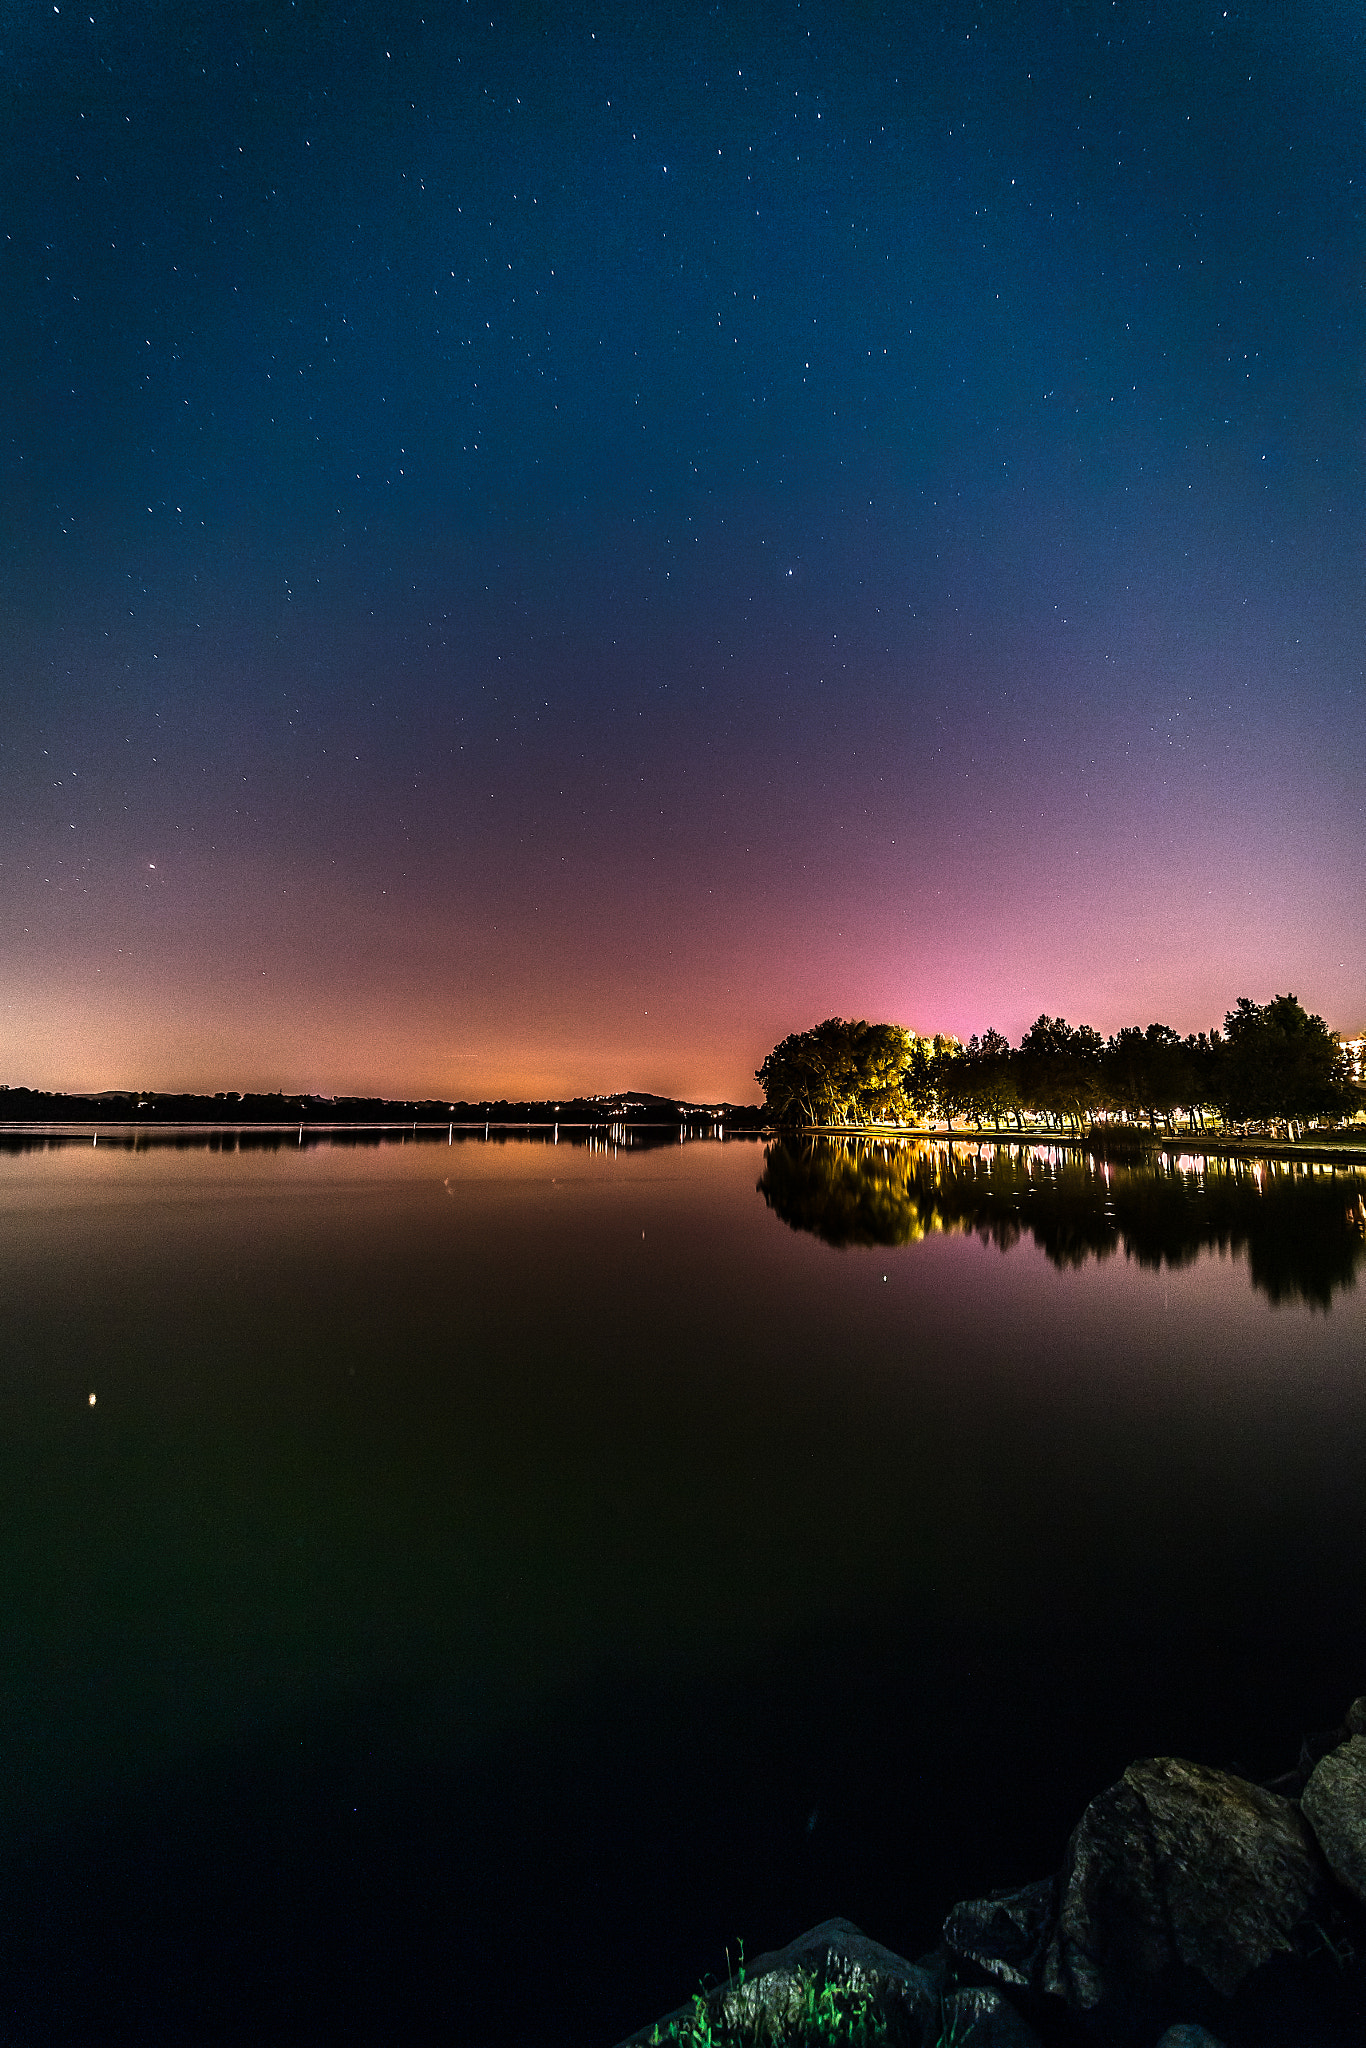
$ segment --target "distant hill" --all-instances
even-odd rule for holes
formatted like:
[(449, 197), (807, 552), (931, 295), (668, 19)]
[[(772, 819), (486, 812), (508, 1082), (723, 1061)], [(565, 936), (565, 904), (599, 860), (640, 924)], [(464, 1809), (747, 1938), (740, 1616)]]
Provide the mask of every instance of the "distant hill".
[(683, 1121), (713, 1121), (736, 1129), (761, 1127), (767, 1121), (762, 1107), (727, 1103), (698, 1104), (645, 1091), (623, 1091), (601, 1096), (519, 1103), (504, 1098), (475, 1101), (419, 1100), (275, 1093), (218, 1093), (211, 1095), (154, 1091), (109, 1091), (77, 1095), (0, 1085), (0, 1123), (165, 1124), (416, 1124), (593, 1125), (619, 1122), (668, 1124)]

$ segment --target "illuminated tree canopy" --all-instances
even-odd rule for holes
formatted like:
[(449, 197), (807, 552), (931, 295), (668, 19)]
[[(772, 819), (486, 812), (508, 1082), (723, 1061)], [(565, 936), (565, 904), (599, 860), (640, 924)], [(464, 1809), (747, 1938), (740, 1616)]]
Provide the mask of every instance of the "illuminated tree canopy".
[(776, 1122), (817, 1125), (916, 1124), (933, 1108), (932, 1047), (903, 1026), (844, 1020), (834, 1016), (807, 1031), (791, 1035), (774, 1048), (755, 1075), (764, 1088), (769, 1109)]

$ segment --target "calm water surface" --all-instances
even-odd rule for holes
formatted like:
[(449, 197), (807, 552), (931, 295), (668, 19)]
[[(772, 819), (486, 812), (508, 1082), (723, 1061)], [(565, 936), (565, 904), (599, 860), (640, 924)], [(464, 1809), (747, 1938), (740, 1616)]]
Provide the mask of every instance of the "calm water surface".
[(735, 1141), (611, 1149), (442, 1135), (438, 1142), (240, 1146), (28, 1145), (0, 1151), (0, 2040), (437, 2042), (609, 2044), (679, 1998), (741, 1938), (751, 1954), (836, 1911), (911, 1955), (930, 1945), (951, 1900), (1053, 1868), (1080, 1806), (1133, 1755), (1171, 1750), (1267, 1775), (1366, 1686), (1365, 1176), (1185, 1162), (1155, 1173), (1003, 1148), (775, 1148)]

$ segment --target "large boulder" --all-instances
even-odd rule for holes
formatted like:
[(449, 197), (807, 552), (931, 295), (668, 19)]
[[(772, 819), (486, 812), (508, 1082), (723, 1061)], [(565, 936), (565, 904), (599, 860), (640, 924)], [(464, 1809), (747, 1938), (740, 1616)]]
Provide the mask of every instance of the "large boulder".
[(1041, 1985), (1084, 2012), (1110, 2002), (1122, 2007), (1193, 1978), (1230, 1997), (1255, 1968), (1294, 1947), (1292, 1937), (1314, 1903), (1323, 1879), (1312, 1839), (1294, 1803), (1237, 1777), (1171, 1757), (1130, 1764), (1120, 1781), (1091, 1802), (1071, 1838), (1063, 1874), (1057, 1924), (1043, 1961)]
[[(1321, 1758), (1305, 1786), (1301, 1805), (1330, 1869), (1339, 1882), (1366, 1907), (1366, 1734), (1354, 1732), (1348, 1741)], [(1358, 1701), (1349, 1713), (1349, 1726), (1353, 1726), (1352, 1717), (1366, 1702)]]

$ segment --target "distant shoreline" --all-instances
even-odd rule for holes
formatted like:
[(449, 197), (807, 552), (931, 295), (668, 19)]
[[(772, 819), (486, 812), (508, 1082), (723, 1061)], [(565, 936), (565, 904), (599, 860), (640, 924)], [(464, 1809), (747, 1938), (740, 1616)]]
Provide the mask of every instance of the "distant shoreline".
[(614, 1123), (676, 1125), (712, 1121), (734, 1128), (759, 1128), (767, 1123), (766, 1111), (756, 1105), (725, 1102), (698, 1103), (634, 1089), (599, 1096), (513, 1101), (507, 1098), (468, 1100), (325, 1096), (303, 1093), (202, 1093), (122, 1090), (85, 1094), (69, 1094), (0, 1085), (0, 1128), (71, 1126), (153, 1128), (311, 1128), (493, 1126), (515, 1128), (543, 1125), (595, 1127)]
[(641, 1133), (677, 1132), (691, 1138), (719, 1132), (733, 1137), (854, 1140), (863, 1143), (944, 1143), (960, 1146), (987, 1144), (1027, 1148), (1050, 1147), (1118, 1161), (1134, 1156), (1199, 1154), (1240, 1158), (1282, 1158), (1309, 1163), (1366, 1164), (1366, 1127), (1298, 1139), (1219, 1133), (1165, 1133), (1117, 1125), (1075, 1135), (1038, 1126), (967, 1129), (940, 1124), (915, 1127), (884, 1125), (777, 1126), (754, 1106), (631, 1100), (630, 1108), (577, 1102), (557, 1111), (542, 1104), (497, 1104), (488, 1115), (465, 1106), (384, 1104), (380, 1113), (323, 1116), (316, 1098), (304, 1112), (264, 1117), (224, 1114), (174, 1116), (159, 1105), (132, 1116), (71, 1105), (70, 1115), (9, 1116), (0, 1092), (0, 1148), (6, 1138), (155, 1137), (226, 1134), (335, 1136), (369, 1134), (379, 1137), (409, 1134), (433, 1140), (445, 1133), (591, 1132), (622, 1128)]

